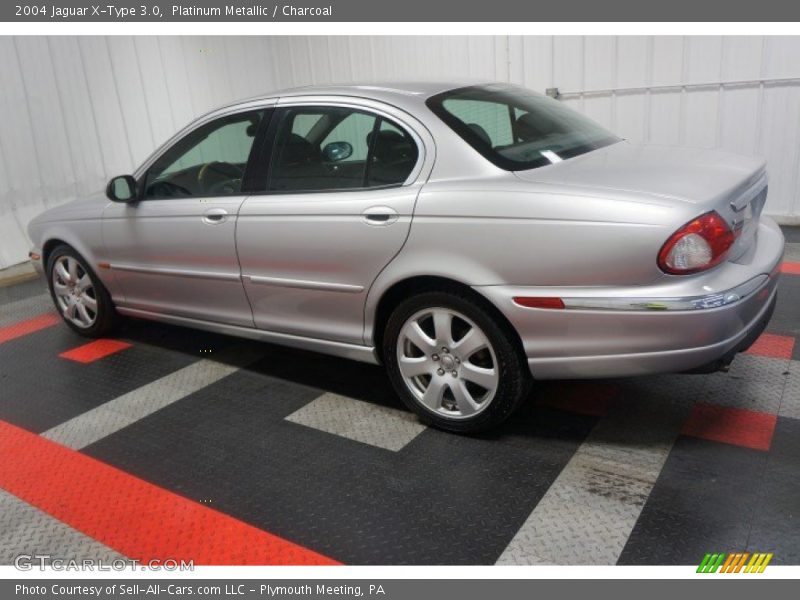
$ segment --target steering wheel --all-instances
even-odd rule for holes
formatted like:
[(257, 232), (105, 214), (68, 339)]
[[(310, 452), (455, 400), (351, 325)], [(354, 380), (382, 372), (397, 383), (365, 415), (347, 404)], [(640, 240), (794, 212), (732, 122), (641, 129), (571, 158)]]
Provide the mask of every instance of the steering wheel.
[(235, 178), (217, 182), (209, 185), (204, 192), (211, 196), (232, 195), (237, 194), (241, 191), (242, 179), (240, 178)]
[(210, 195), (227, 194), (231, 194), (235, 193), (241, 189), (241, 182), (244, 172), (243, 168), (233, 164), (217, 161), (213, 161), (203, 165), (198, 172), (197, 178), (198, 186), (205, 193)]
[(189, 196), (192, 195), (191, 191), (182, 186), (166, 180), (162, 180), (160, 181), (155, 181), (147, 187), (146, 195), (149, 197), (155, 197), (159, 198), (164, 197)]

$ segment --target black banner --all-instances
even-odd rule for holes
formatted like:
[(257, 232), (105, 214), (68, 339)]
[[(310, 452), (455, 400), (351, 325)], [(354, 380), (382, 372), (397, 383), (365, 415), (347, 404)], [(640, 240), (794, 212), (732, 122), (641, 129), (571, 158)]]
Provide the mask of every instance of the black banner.
[(783, 0), (766, 0), (756, 3), (739, 0), (672, 0), (668, 2), (643, 2), (639, 0), (573, 0), (569, 2), (502, 0), (483, 2), (476, 0), (445, 1), (407, 0), (403, 2), (378, 2), (374, 0), (298, 0), (294, 2), (281, 2), (245, 0), (182, 0), (178, 1), (148, 0), (93, 0), (19, 1), (0, 4), (0, 21), (35, 22), (77, 21), (82, 22), (271, 22), (578, 22), (800, 22), (800, 3)]
[(377, 600), (407, 600), (456, 598), (460, 600), (483, 600), (487, 598), (528, 599), (549, 597), (568, 598), (647, 598), (651, 600), (673, 600), (677, 597), (704, 597), (721, 596), (729, 600), (750, 599), (757, 595), (768, 597), (794, 597), (796, 583), (790, 580), (766, 579), (704, 575), (692, 580), (543, 580), (534, 579), (496, 580), (431, 580), (417, 579), (395, 580), (348, 579), (246, 580), (169, 580), (165, 579), (109, 580), (45, 579), (18, 581), (7, 580), (0, 583), (0, 597), (7, 599), (83, 600), (93, 598), (108, 600), (172, 598), (191, 598), (195, 600), (217, 599), (223, 597), (237, 598), (242, 600), (293, 599), (302, 598), (308, 600), (367, 598)]

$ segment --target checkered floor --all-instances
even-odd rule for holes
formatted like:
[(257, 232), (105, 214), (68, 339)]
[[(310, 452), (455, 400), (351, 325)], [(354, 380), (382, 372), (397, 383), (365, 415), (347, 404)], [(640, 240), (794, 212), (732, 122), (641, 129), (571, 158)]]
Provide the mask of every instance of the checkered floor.
[(88, 341), (73, 334), (55, 317), (41, 280), (0, 289), (0, 553), (0, 563), (9, 565), (18, 554), (46, 554), (60, 558), (183, 558), (206, 564), (698, 564), (707, 551), (774, 552), (773, 564), (800, 564), (800, 343), (800, 232), (791, 230), (777, 311), (765, 335), (724, 374), (663, 376), (590, 382), (552, 382), (538, 385), (528, 405), (504, 428), (482, 436), (455, 436), (424, 427), (399, 404), (380, 368), (293, 350), (147, 322), (128, 321), (114, 340)]

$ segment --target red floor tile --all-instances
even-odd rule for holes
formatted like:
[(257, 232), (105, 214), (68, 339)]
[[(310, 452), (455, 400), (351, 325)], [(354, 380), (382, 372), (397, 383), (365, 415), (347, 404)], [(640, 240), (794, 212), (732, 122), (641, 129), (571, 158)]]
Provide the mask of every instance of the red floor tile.
[(777, 419), (776, 415), (748, 410), (724, 407), (703, 403), (696, 403), (681, 432), (685, 435), (765, 451), (769, 450)]
[(786, 336), (764, 333), (756, 341), (746, 352), (746, 354), (783, 359), (791, 359), (795, 342), (795, 338), (791, 336)]
[(59, 520), (127, 556), (144, 561), (156, 559), (194, 560), (196, 565), (328, 565), (337, 563), (329, 558), (194, 501), (147, 482), (95, 459), (0, 420), (0, 487)]
[(103, 358), (131, 347), (133, 344), (111, 339), (98, 339), (98, 340), (85, 344), (68, 351), (59, 354), (60, 357), (82, 363), (87, 364)]
[(788, 274), (800, 275), (800, 262), (789, 262), (787, 261), (782, 264), (781, 268), (781, 272)]
[(36, 317), (19, 322), (0, 328), (0, 344), (54, 325), (61, 321), (60, 315), (54, 313), (46, 313)]

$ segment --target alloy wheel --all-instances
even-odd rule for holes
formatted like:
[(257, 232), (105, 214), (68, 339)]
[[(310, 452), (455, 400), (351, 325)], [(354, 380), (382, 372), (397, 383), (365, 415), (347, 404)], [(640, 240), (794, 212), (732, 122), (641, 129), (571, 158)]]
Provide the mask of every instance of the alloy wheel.
[(462, 314), (449, 308), (437, 307), (422, 310), (411, 316), (402, 326), (397, 342), (397, 363), (404, 382), (419, 403), (429, 410), (452, 419), (472, 418), (486, 409), (496, 394), (500, 383), (499, 367), (494, 350), (486, 334), (472, 321)]
[(52, 276), (53, 292), (59, 309), (64, 317), (79, 328), (86, 329), (95, 324), (98, 312), (98, 304), (95, 289), (87, 270), (77, 259), (71, 256), (66, 255), (58, 258), (53, 265)]

